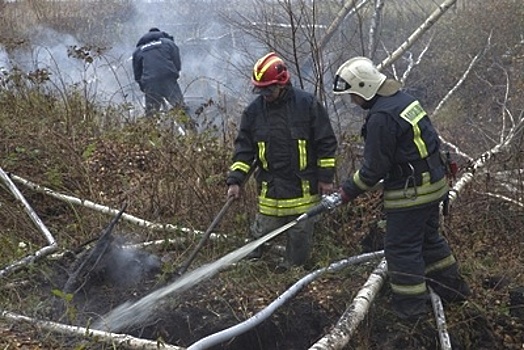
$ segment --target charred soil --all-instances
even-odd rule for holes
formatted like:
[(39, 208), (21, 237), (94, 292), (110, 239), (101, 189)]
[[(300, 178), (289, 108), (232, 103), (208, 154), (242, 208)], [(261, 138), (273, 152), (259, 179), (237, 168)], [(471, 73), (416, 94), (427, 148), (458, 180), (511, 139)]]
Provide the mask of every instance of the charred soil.
[[(92, 323), (126, 301), (136, 301), (176, 280), (176, 275), (165, 272), (159, 252), (123, 248), (118, 240), (107, 241), (102, 251), (98, 244), (77, 254), (65, 254), (58, 260), (42, 264), (36, 270), (24, 272), (31, 282), (15, 289), (19, 299), (40, 299), (39, 310), (16, 310), (23, 314), (33, 314), (35, 318), (85, 327)], [(118, 332), (163, 343), (186, 347), (207, 336), (235, 325), (249, 318), (264, 308), (307, 272), (303, 269), (289, 270), (285, 277), (274, 272), (275, 264), (269, 261), (242, 261), (210, 279), (202, 281), (189, 290), (160, 299), (146, 321), (119, 329)], [(324, 276), (307, 286), (300, 293), (255, 327), (233, 338), (215, 345), (210, 349), (249, 350), (307, 349), (331, 329), (348, 306), (374, 264), (370, 264), (339, 275)], [(431, 314), (414, 322), (403, 322), (395, 318), (388, 308), (388, 287), (380, 293), (346, 349), (441, 349), (434, 319)], [(521, 319), (507, 314), (486, 312), (473, 300), (462, 304), (446, 305), (449, 332), (454, 349), (520, 349), (524, 341), (524, 328)], [(111, 344), (66, 334), (58, 334), (25, 324), (14, 324), (0, 328), (3, 337), (0, 343), (7, 348), (42, 349), (77, 348), (100, 349), (115, 348)], [(253, 276), (253, 281), (246, 282), (241, 275)], [(476, 297), (487, 290), (476, 290)]]

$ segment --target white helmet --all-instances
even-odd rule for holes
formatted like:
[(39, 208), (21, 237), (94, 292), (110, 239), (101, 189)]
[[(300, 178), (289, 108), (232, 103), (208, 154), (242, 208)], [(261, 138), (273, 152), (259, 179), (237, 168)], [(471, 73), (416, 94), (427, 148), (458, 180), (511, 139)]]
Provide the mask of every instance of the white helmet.
[[(354, 94), (363, 98), (367, 101), (371, 100), (376, 94), (384, 96), (389, 96), (395, 93), (399, 90), (401, 85), (396, 80), (389, 79), (377, 69), (371, 60), (365, 57), (355, 57), (350, 59), (340, 66), (336, 73), (333, 90), (335, 94)], [(383, 83), (388, 79), (388, 84)]]

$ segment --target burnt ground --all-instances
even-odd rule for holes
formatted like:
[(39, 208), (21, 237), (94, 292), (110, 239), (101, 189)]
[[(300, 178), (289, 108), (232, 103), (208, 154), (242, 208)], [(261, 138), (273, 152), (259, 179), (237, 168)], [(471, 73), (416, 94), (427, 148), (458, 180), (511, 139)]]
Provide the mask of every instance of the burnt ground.
[[(174, 280), (176, 275), (165, 272), (164, 262), (154, 252), (122, 249), (117, 239), (112, 239), (96, 245), (78, 254), (66, 254), (60, 260), (44, 263), (32, 278), (31, 284), (17, 290), (19, 298), (40, 299), (39, 308), (34, 317), (82, 326), (88, 325), (126, 300), (136, 300)], [(244, 261), (212, 278), (198, 284), (190, 290), (165, 298), (148, 321), (119, 331), (139, 337), (185, 347), (204, 337), (239, 323), (261, 310), (307, 272), (297, 269), (275, 277), (271, 285), (256, 281), (274, 273), (272, 261)], [(372, 264), (366, 267), (352, 268), (351, 272), (342, 272), (321, 278), (308, 286), (260, 325), (233, 339), (217, 345), (211, 349), (244, 350), (280, 350), (307, 349), (335, 324), (373, 268)], [(415, 323), (399, 322), (389, 311), (387, 286), (381, 292), (346, 349), (440, 349), (435, 323), (431, 315)], [(521, 318), (501, 314), (491, 315), (472, 303), (445, 306), (453, 349), (520, 349), (524, 341), (524, 329)], [(14, 336), (19, 348), (31, 349), (70, 348), (105, 349), (114, 347), (89, 339), (80, 339), (62, 334), (49, 335), (40, 331), (31, 336), (36, 329), (22, 325), (12, 325), (9, 329), (0, 327), (5, 344), (15, 345), (7, 341)], [(246, 282), (245, 275), (253, 277), (254, 282)], [(494, 285), (485, 285), (487, 290)]]

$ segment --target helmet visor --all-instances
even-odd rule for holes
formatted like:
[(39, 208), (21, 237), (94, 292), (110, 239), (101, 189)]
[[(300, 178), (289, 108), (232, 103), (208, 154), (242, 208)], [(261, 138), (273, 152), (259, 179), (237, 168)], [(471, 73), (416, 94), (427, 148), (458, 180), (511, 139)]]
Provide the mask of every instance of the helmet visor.
[(350, 93), (351, 85), (339, 75), (336, 75), (335, 77), (333, 89), (334, 92), (342, 93), (347, 92), (345, 93)]

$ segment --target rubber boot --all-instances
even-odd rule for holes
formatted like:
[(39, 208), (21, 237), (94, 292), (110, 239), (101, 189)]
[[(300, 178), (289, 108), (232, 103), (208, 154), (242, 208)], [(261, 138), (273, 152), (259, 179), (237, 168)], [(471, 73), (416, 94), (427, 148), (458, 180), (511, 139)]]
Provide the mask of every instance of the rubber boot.
[(445, 303), (464, 302), (471, 294), (471, 292), (468, 284), (460, 274), (458, 270), (458, 265), (455, 264), (443, 270), (433, 272), (428, 275), (428, 284), (436, 294), (438, 294)]
[(391, 309), (396, 316), (401, 319), (410, 322), (414, 322), (419, 320), (427, 316), (430, 310), (428, 306), (428, 302), (430, 301), (429, 295), (426, 293), (419, 295), (402, 295), (393, 293), (391, 297), (390, 304)]

